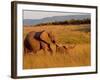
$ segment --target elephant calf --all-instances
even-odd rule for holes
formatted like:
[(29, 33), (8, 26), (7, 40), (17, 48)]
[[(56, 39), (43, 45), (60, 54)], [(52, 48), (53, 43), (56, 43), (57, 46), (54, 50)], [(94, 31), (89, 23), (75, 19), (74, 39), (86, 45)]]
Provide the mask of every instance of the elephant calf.
[(60, 53), (69, 53), (69, 50), (74, 48), (76, 45), (67, 45), (57, 44), (56, 47), (57, 47), (56, 51)]

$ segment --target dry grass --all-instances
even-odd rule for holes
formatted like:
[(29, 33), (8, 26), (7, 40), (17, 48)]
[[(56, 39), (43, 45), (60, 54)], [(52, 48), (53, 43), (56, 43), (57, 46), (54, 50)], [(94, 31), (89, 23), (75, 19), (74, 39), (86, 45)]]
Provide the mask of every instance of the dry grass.
[(53, 27), (53, 25), (33, 27), (24, 27), (24, 38), (28, 32), (33, 31), (39, 31), (43, 30), (52, 31), (56, 37), (57, 41), (57, 43), (64, 44), (76, 44), (76, 47), (70, 50), (69, 53), (64, 54), (62, 53), (57, 53), (54, 55), (48, 54), (50, 53), (44, 54), (42, 50), (40, 51), (36, 54), (28, 53), (30, 54), (24, 54), (23, 57), (23, 68), (25, 69), (42, 68), (59, 67), (69, 67), (82, 66), (86, 66), (90, 65), (91, 61), (90, 63), (90, 30), (89, 32), (90, 25), (86, 24), (87, 25), (72, 25), (68, 26), (64, 25), (54, 25)]

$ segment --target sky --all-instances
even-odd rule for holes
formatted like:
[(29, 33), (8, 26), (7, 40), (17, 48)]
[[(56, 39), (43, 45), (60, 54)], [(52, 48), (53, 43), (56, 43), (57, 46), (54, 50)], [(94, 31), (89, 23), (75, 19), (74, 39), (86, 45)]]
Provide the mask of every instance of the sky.
[(88, 15), (90, 13), (82, 13), (68, 12), (57, 12), (43, 11), (34, 11), (28, 10), (24, 10), (23, 13), (23, 18), (26, 19), (41, 19), (47, 17), (59, 16), (63, 16), (74, 15)]

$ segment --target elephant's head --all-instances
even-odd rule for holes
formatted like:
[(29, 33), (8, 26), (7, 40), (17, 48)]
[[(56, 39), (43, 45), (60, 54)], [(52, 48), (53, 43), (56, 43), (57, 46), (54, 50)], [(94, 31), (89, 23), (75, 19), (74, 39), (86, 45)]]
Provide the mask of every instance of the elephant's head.
[(49, 32), (44, 30), (44, 32), (43, 30), (40, 36), (40, 39), (45, 42), (49, 44), (54, 43), (56, 43), (55, 37), (53, 33), (49, 31)]
[(52, 43), (56, 43), (56, 40), (54, 34), (52, 32), (48, 32), (48, 36), (49, 36), (52, 42)]

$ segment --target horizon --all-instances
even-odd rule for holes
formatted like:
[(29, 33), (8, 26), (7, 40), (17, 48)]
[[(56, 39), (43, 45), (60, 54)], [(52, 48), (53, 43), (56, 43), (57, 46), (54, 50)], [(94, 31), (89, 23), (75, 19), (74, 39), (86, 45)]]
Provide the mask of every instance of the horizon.
[[(62, 16), (69, 16), (73, 15), (71, 16), (75, 15), (79, 15), (81, 17), (80, 15), (83, 15), (90, 16), (90, 13), (83, 13), (69, 12), (58, 12), (44, 11), (34, 11), (24, 10), (23, 13), (23, 19), (41, 19), (49, 17)], [(40, 14), (41, 14), (41, 15), (40, 16)], [(35, 16), (34, 17), (34, 15), (35, 15)]]

